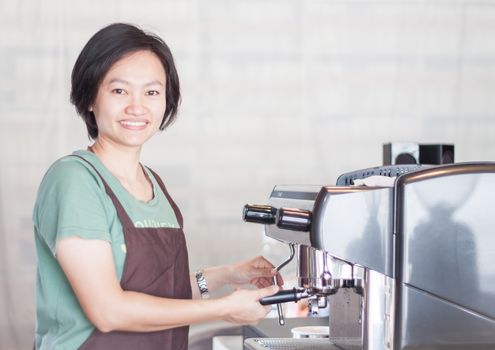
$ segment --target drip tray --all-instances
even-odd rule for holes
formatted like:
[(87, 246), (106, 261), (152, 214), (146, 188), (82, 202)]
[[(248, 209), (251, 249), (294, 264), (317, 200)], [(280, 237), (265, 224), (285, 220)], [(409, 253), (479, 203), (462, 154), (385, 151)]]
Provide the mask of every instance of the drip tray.
[(360, 339), (347, 338), (305, 339), (279, 338), (251, 338), (245, 340), (244, 344), (246, 349), (253, 350), (362, 350)]

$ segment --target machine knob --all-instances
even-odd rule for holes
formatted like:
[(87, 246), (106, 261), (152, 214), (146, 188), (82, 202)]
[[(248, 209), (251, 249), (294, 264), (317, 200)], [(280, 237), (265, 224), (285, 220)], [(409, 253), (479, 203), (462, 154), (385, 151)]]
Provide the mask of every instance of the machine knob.
[(271, 206), (265, 205), (251, 205), (245, 204), (243, 211), (243, 220), (247, 222), (251, 222), (264, 224), (268, 225), (269, 224), (275, 224), (276, 220), (277, 213), (277, 209)]
[(312, 215), (311, 211), (298, 209), (288, 208), (280, 208), (278, 211), (278, 217), (277, 226), (282, 229), (285, 229), (297, 231), (309, 231), (311, 227), (311, 223)]

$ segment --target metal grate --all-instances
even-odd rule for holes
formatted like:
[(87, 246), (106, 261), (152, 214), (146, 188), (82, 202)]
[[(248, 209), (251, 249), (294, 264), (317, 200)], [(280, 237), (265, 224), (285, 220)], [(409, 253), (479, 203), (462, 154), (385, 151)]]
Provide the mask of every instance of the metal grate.
[(362, 348), (358, 341), (353, 339), (303, 339), (281, 338), (253, 338), (245, 340), (245, 345), (247, 349), (256, 350), (362, 350)]

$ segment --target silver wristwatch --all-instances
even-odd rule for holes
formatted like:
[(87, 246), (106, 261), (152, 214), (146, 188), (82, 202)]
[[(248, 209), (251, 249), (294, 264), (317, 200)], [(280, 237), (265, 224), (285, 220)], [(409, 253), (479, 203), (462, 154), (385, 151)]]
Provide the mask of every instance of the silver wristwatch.
[(198, 270), (195, 274), (195, 276), (200, 293), (202, 298), (209, 298), (210, 296), (209, 289), (208, 291), (207, 283), (202, 270)]

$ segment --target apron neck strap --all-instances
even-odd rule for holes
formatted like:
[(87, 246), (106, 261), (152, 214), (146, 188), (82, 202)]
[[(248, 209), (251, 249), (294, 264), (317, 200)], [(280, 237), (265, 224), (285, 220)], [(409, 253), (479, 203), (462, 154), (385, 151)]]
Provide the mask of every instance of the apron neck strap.
[(146, 167), (151, 173), (152, 174), (159, 185), (162, 191), (166, 197), (173, 209), (179, 224), (180, 228), (183, 228), (183, 218), (181, 213), (178, 207), (169, 194), (163, 182), (159, 176), (150, 168)]
[(125, 210), (113, 191), (112, 191), (110, 187), (98, 170), (96, 169), (94, 165), (83, 157), (78, 155), (72, 155), (81, 159), (92, 167), (98, 176), (99, 176), (103, 183), (107, 194), (111, 199), (116, 209), (119, 218), (121, 222), (124, 227), (135, 227), (132, 221)]

